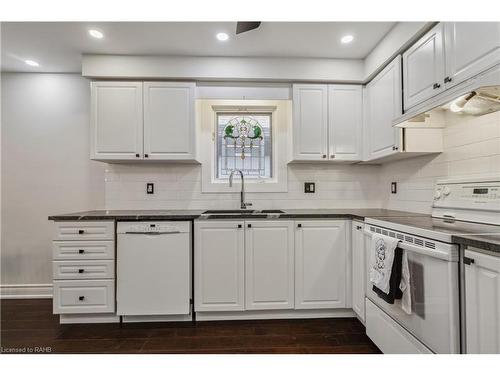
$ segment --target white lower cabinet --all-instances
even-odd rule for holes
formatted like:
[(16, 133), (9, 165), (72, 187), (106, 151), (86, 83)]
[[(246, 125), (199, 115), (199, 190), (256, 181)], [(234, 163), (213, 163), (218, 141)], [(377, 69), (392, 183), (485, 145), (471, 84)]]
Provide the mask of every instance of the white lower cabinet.
[(246, 221), (245, 238), (245, 282), (246, 310), (290, 309), (294, 307), (294, 230), (292, 221)]
[(295, 309), (347, 308), (346, 289), (347, 285), (346, 280), (347, 270), (350, 265), (347, 260), (347, 241), (346, 222), (341, 220), (331, 221), (303, 220), (305, 221), (296, 221), (295, 244)]
[(351, 230), (352, 268), (352, 308), (362, 322), (365, 323), (365, 262), (365, 239), (363, 227), (363, 223), (358, 221), (353, 221)]
[(244, 274), (245, 270), (244, 247), (244, 221), (221, 221), (209, 220), (195, 222), (195, 244), (194, 248), (195, 268), (195, 311), (243, 311), (245, 307), (245, 293)]
[(200, 220), (195, 222), (195, 239), (194, 266), (195, 288), (194, 301), (195, 311), (202, 313), (212, 312), (223, 319), (228, 316), (235, 318), (239, 315), (229, 313), (247, 311), (247, 316), (270, 316), (277, 317), (279, 313), (298, 314), (306, 318), (310, 314), (329, 314), (328, 309), (343, 309), (351, 307), (351, 274), (350, 243), (349, 238), (350, 220), (309, 220), (300, 221), (284, 220), (264, 220), (228, 221)]
[(466, 349), (467, 353), (493, 353), (500, 354), (500, 257), (493, 256), (473, 251), (466, 250), (464, 262), (465, 264), (465, 296)]
[(81, 323), (86, 322), (108, 322), (120, 320), (115, 313), (115, 221), (63, 221), (54, 223), (53, 260), (53, 314), (61, 314), (61, 322)]

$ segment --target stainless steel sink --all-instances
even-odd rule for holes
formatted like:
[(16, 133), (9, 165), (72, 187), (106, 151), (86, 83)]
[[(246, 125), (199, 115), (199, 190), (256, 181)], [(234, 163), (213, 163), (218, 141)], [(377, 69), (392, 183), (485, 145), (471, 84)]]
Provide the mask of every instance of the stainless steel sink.
[(284, 213), (284, 211), (278, 209), (256, 210), (249, 210), (243, 209), (237, 210), (232, 210), (228, 209), (226, 210), (220, 209), (222, 210), (208, 210), (203, 212), (202, 215), (207, 219), (231, 219), (254, 218), (275, 218)]
[(250, 214), (256, 211), (254, 210), (243, 210), (239, 209), (241, 210), (208, 210), (203, 212), (202, 214), (209, 214), (213, 215), (218, 214)]

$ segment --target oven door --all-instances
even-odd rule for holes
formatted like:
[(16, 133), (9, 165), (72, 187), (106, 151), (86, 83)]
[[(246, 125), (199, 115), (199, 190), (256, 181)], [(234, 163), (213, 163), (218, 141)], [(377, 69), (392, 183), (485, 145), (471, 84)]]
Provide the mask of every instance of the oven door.
[(456, 245), (442, 244), (444, 248), (433, 250), (401, 241), (399, 247), (407, 252), (410, 271), (410, 280), (412, 307), (412, 314), (406, 314), (401, 307), (401, 300), (396, 300), (392, 305), (379, 298), (373, 290), (373, 285), (369, 279), (369, 266), (371, 251), (371, 233), (369, 229), (373, 225), (365, 225), (365, 232), (367, 236), (366, 247), (366, 295), (369, 299), (434, 353), (460, 353), (459, 326), (459, 295), (458, 262), (455, 256), (446, 256), (446, 249), (456, 252)]

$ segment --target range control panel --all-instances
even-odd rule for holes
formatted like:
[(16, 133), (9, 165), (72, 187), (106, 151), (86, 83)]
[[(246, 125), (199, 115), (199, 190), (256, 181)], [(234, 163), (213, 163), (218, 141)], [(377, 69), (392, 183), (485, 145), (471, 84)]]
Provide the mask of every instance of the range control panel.
[[(474, 220), (478, 215), (477, 219), (483, 216), (489, 217), (494, 214), (500, 215), (500, 178), (485, 178), (480, 181), (468, 180), (464, 179), (460, 180), (443, 180), (437, 182), (434, 191), (433, 217), (461, 217), (465, 219), (469, 216), (471, 216), (470, 220)], [(473, 215), (472, 211), (476, 211)]]

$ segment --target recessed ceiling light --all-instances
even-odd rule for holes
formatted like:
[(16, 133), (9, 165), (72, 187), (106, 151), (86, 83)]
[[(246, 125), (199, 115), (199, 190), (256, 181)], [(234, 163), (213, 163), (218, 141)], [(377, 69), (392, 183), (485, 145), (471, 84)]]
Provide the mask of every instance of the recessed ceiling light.
[(229, 39), (229, 37), (227, 33), (221, 32), (216, 35), (216, 38), (220, 41), (225, 41)]
[(346, 44), (351, 42), (355, 39), (354, 38), (352, 35), (346, 35), (341, 38), (341, 43)]
[(33, 60), (28, 60), (30, 59), (26, 60), (25, 59), (25, 63), (30, 66), (37, 67), (39, 66), (39, 63)]
[(102, 39), (104, 37), (103, 33), (97, 30), (93, 29), (92, 29), (88, 31), (89, 35), (90, 35), (95, 38), (100, 39)]

